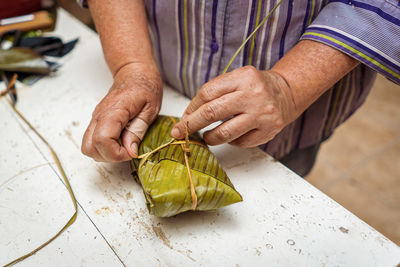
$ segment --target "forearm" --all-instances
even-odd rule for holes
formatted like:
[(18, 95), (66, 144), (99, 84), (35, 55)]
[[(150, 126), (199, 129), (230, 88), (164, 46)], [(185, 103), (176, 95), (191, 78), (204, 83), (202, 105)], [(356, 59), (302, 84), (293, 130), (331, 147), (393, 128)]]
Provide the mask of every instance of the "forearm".
[(280, 60), (275, 64), (271, 70), (281, 75), (287, 82), (291, 90), (296, 111), (296, 117), (300, 115), (303, 111), (315, 101), (327, 90), (331, 87), (346, 74), (359, 64), (358, 61), (343, 53), (329, 46), (315, 41), (303, 40), (294, 47)]
[(145, 66), (154, 72), (158, 73), (157, 67), (153, 56), (152, 49), (147, 26), (146, 14), (144, 4), (142, 0), (88, 0), (90, 10), (96, 26), (96, 29), (100, 37), (105, 58), (113, 76), (123, 67), (132, 63), (138, 63), (138, 65)]

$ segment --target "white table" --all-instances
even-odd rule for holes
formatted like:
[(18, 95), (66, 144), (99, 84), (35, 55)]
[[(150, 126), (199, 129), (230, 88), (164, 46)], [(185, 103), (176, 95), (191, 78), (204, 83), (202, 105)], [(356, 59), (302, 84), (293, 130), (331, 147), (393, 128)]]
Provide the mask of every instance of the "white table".
[[(66, 41), (79, 36), (80, 41), (74, 51), (63, 60), (64, 65), (55, 76), (43, 79), (30, 88), (20, 88), (18, 107), (56, 149), (65, 168), (79, 203), (79, 212), (77, 220), (65, 233), (41, 251), (18, 265), (24, 266), (256, 266), (396, 266), (400, 261), (400, 248), (382, 235), (312, 186), (258, 149), (241, 149), (226, 145), (211, 148), (226, 170), (233, 183), (244, 198), (243, 202), (221, 209), (217, 212), (194, 212), (179, 215), (173, 218), (159, 219), (148, 214), (140, 186), (134, 182), (127, 163), (114, 164), (98, 163), (80, 154), (80, 141), (94, 108), (113, 82), (105, 64), (97, 35), (64, 11), (60, 9), (56, 33)], [(48, 239), (66, 222), (73, 212), (73, 206), (55, 165), (47, 149), (13, 113), (3, 98), (0, 103), (0, 264), (5, 263), (22, 255)], [(189, 101), (166, 87), (162, 113), (179, 116)]]

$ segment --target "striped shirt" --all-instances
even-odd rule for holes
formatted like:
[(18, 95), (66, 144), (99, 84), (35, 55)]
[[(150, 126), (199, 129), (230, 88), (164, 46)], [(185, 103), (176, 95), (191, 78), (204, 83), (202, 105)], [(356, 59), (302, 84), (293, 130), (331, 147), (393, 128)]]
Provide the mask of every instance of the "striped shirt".
[[(231, 65), (231, 70), (246, 65), (254, 65), (257, 69), (266, 70), (270, 68), (301, 39), (308, 39), (323, 43), (344, 52), (362, 63), (327, 91), (316, 101), (296, 120), (285, 128), (271, 141), (260, 147), (278, 160), (293, 150), (307, 147), (318, 143), (330, 136), (336, 127), (345, 121), (365, 100), (371, 88), (377, 71), (396, 83), (400, 83), (400, 0), (283, 0), (283, 2), (258, 32), (247, 44)], [(221, 73), (236, 50), (257, 25), (273, 8), (279, 0), (149, 0), (145, 2), (153, 46), (163, 78), (164, 82), (192, 99), (203, 84)]]

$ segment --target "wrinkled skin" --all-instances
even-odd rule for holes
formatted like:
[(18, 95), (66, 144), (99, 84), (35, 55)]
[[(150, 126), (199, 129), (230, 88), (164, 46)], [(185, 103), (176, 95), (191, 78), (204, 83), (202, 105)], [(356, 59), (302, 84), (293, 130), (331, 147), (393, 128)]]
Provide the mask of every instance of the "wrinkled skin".
[(247, 66), (219, 76), (202, 86), (184, 113), (182, 121), (177, 124), (171, 133), (177, 139), (183, 138), (186, 124), (190, 133), (197, 131), (215, 122), (225, 120), (223, 123), (211, 130), (204, 133), (204, 139), (208, 144), (213, 145), (228, 143), (241, 147), (253, 147), (267, 142), (274, 138), (285, 126), (295, 119), (297, 113), (290, 87), (280, 75), (272, 71), (260, 71), (252, 66)]
[[(285, 126), (298, 116), (341, 78), (359, 64), (357, 60), (323, 43), (307, 40), (301, 40), (292, 48), (268, 71), (259, 71), (252, 67), (244, 67), (217, 77), (202, 87), (187, 109), (183, 122), (177, 125), (178, 133), (171, 133), (178, 138), (183, 138), (184, 123), (188, 123), (191, 132), (199, 129), (221, 119), (226, 121), (215, 129), (205, 133), (204, 138), (210, 144), (218, 144), (226, 142), (243, 147), (255, 146), (269, 141)], [(136, 156), (139, 140), (135, 135), (123, 130), (129, 120), (137, 116), (147, 124), (151, 123), (159, 112), (162, 92), (162, 83), (153, 54), (148, 28), (144, 1), (119, 0), (117, 5), (112, 4), (112, 0), (89, 0), (88, 4), (101, 40), (105, 59), (114, 77), (114, 84), (110, 91), (97, 107), (82, 142), (82, 153), (99, 161), (124, 161)], [(118, 142), (122, 135), (122, 145)]]
[[(124, 129), (129, 120), (138, 117), (148, 124), (149, 126), (157, 116), (161, 106), (162, 96), (162, 81), (157, 71), (151, 70), (137, 64), (128, 64), (119, 70), (114, 77), (114, 82), (108, 93), (96, 107), (92, 115), (92, 118), (82, 140), (82, 152), (86, 155), (93, 158), (97, 161), (113, 162), (126, 161), (137, 156), (137, 147), (140, 141), (136, 135)], [(121, 136), (122, 146), (119, 140)]]

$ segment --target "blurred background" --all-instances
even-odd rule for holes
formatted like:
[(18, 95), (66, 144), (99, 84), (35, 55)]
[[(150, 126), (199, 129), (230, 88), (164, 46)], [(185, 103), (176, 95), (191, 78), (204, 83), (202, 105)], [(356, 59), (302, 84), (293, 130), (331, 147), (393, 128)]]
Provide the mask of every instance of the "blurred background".
[[(316, 165), (310, 174), (306, 177), (309, 182), (400, 246), (400, 104), (400, 87), (382, 76), (378, 76), (371, 93), (366, 102), (352, 117), (336, 130), (332, 137), (324, 143), (318, 156)], [(80, 8), (74, 0), (59, 0), (57, 5), (65, 9), (83, 23), (95, 29), (88, 10)], [(54, 0), (21, 0), (26, 2), (26, 5), (17, 5), (16, 9), (22, 7), (35, 10), (39, 4), (54, 12), (56, 6)], [(2, 8), (4, 1), (0, 1), (0, 17), (4, 18), (11, 14), (9, 9)]]

